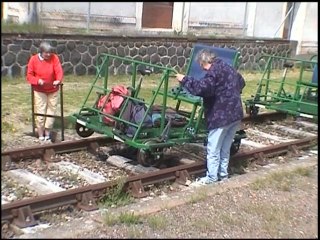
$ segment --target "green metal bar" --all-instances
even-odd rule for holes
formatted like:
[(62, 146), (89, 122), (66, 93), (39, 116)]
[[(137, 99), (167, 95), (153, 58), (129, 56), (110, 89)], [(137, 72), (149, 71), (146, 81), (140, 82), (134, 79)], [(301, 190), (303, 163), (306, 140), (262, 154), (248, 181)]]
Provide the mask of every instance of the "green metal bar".
[[(305, 102), (304, 102), (301, 100), (287, 99), (289, 98), (277, 97), (276, 96), (273, 98), (280, 100), (284, 100), (286, 102), (301, 103), (307, 104), (309, 105), (313, 105), (315, 107), (319, 106), (318, 105), (317, 103)], [(304, 96), (302, 95), (301, 95), (302, 97)], [(301, 97), (300, 99), (302, 99)]]
[(233, 67), (238, 68), (239, 66), (239, 61), (240, 53), (238, 52), (236, 52), (236, 54), (233, 60)]
[[(189, 73), (192, 62), (191, 60), (188, 62), (186, 74), (187, 76)], [(191, 56), (190, 59), (194, 59), (193, 58), (194, 53), (194, 49), (193, 47), (191, 55), (189, 56)]]
[[(166, 91), (168, 87), (168, 83), (169, 73), (172, 72), (176, 72), (174, 69), (170, 68), (163, 67), (158, 65), (150, 64), (143, 62), (131, 59), (116, 56), (107, 54), (103, 54), (99, 57), (102, 57), (103, 61), (101, 65), (106, 66), (105, 64), (112, 58), (117, 59), (128, 62), (128, 61), (132, 62), (133, 70), (132, 84), (134, 88), (136, 83), (135, 84), (136, 72), (137, 64), (141, 64), (153, 67), (164, 70), (164, 74), (159, 84), (158, 83), (158, 88), (155, 94), (151, 100), (151, 102), (140, 124), (134, 124), (120, 118), (123, 114), (125, 107), (124, 107), (120, 113), (120, 117), (116, 117), (112, 115), (106, 114), (94, 108), (87, 108), (87, 109), (98, 113), (103, 116), (106, 116), (117, 121), (120, 121), (135, 127), (138, 127), (136, 132), (135, 135), (132, 140), (135, 141), (139, 135), (142, 128), (143, 123), (146, 117), (149, 112), (151, 107), (155, 101), (157, 94), (158, 94), (164, 80), (165, 81), (166, 79)], [(108, 73), (106, 70), (105, 75), (104, 89), (98, 86), (91, 86), (90, 92), (89, 94), (92, 92), (92, 88), (101, 89), (99, 90), (107, 91), (107, 79)], [(128, 96), (124, 96), (126, 99), (126, 104), (129, 99), (134, 99), (135, 101), (139, 101), (139, 100)], [(100, 73), (103, 69), (104, 68), (100, 68)], [(88, 96), (85, 102), (86, 103), (87, 102)], [(141, 100), (140, 102), (145, 102)], [(165, 121), (165, 116), (163, 118)], [(164, 125), (162, 129), (163, 130), (164, 129)]]
[(149, 63), (136, 60), (125, 57), (121, 57), (109, 54), (104, 53), (100, 55), (103, 56), (110, 56), (108, 57), (113, 58), (125, 61), (126, 62), (130, 62), (138, 64), (142, 64), (143, 65), (152, 67), (163, 70), (169, 70), (175, 73), (177, 73), (177, 71), (175, 69), (162, 66), (154, 64)]
[(316, 62), (313, 60), (305, 60), (294, 58), (290, 58), (278, 56), (271, 55), (265, 54), (264, 53), (263, 57), (270, 57), (274, 59), (288, 60), (296, 62), (301, 62), (313, 64)]
[(179, 98), (176, 104), (175, 110), (178, 111), (179, 111), (180, 103), (181, 105), (181, 101)]
[[(202, 98), (198, 97), (190, 97), (182, 95), (178, 95), (178, 98), (176, 100), (181, 102), (182, 101), (187, 103), (196, 104), (200, 104), (202, 100)], [(167, 92), (167, 96), (171, 97), (171, 98), (175, 99), (176, 94), (168, 93)], [(160, 96), (161, 95), (165, 94), (163, 92), (159, 92)], [(180, 107), (180, 102), (179, 105)]]
[[(267, 107), (270, 109), (279, 111), (286, 112), (293, 115), (299, 116), (301, 115), (301, 111), (296, 111), (288, 109), (283, 109), (276, 106), (271, 106), (273, 105)], [(307, 113), (308, 115), (312, 115), (314, 119), (318, 120), (316, 119), (318, 119), (318, 115), (310, 114), (312, 113)]]
[[(135, 89), (136, 73), (137, 64), (133, 62), (132, 65), (132, 73), (131, 82), (133, 83), (131, 83), (133, 88)], [(130, 97), (125, 96), (125, 100), (126, 99), (124, 103), (123, 102), (123, 106), (119, 114), (119, 118), (121, 118), (127, 106), (130, 99), (135, 99)], [(137, 95), (137, 94), (135, 91), (134, 97), (138, 96)], [(141, 100), (136, 99), (139, 101)]]
[(101, 90), (103, 90), (103, 93), (101, 94), (106, 94), (112, 91), (105, 88), (106, 87), (102, 87), (95, 85), (94, 84), (93, 88)]
[(203, 103), (202, 106), (200, 108), (197, 119), (195, 127), (195, 132), (197, 135), (199, 128), (200, 123), (202, 120), (202, 118), (204, 110)]
[(269, 81), (271, 72), (272, 62), (272, 58), (270, 58), (270, 62), (268, 67), (267, 70), (267, 80), (265, 84), (265, 95), (267, 95), (267, 93), (269, 90)]
[[(105, 88), (104, 92), (106, 95), (107, 91), (106, 90), (108, 86), (108, 80), (109, 70), (109, 66), (108, 68), (109, 64), (108, 65), (109, 61), (109, 56), (106, 56), (105, 61), (107, 64), (105, 67), (105, 71), (104, 82), (104, 90)], [(104, 66), (103, 64), (102, 67)]]
[(310, 88), (306, 87), (305, 87), (303, 91), (303, 94), (301, 94), (299, 101), (302, 102), (304, 97), (306, 96), (307, 90)]
[[(121, 119), (126, 108), (128, 104), (129, 100), (133, 100), (137, 102), (144, 103), (144, 101), (140, 99), (135, 98), (135, 95), (134, 97), (120, 94), (122, 96), (125, 98), (125, 103), (124, 101), (122, 108), (121, 106), (121, 110), (119, 114), (119, 120), (122, 122), (129, 123), (126, 121)], [(139, 125), (135, 125), (133, 126), (137, 126)], [(130, 125), (132, 125), (131, 123)]]
[(131, 140), (127, 141), (125, 141), (125, 143), (136, 148), (143, 149), (161, 148), (171, 147), (172, 146), (176, 144), (183, 144), (187, 142), (191, 142), (190, 138), (179, 138), (172, 140), (173, 139), (167, 140), (169, 141), (153, 144), (147, 145), (143, 143), (138, 143)]
[(35, 117), (34, 112), (35, 108), (34, 103), (34, 91), (32, 85), (31, 88), (31, 106), (32, 110), (31, 108), (32, 112), (32, 133), (34, 137), (35, 135), (35, 124), (36, 126), (35, 121)]
[[(148, 114), (151, 107), (152, 106), (153, 106), (155, 100), (163, 83), (165, 78), (164, 74), (163, 74), (159, 83), (157, 89), (155, 93), (151, 99), (151, 102), (150, 102), (148, 107), (142, 120), (138, 127), (132, 140), (135, 141), (139, 135), (142, 127), (143, 122), (145, 119), (147, 115)], [(163, 131), (163, 129), (160, 130)]]
[(137, 63), (133, 62), (132, 65), (133, 70), (132, 75), (132, 79), (131, 77), (132, 81), (132, 87), (135, 88), (136, 74)]
[(126, 96), (125, 98), (125, 102), (124, 102), (122, 107), (121, 108), (119, 115), (120, 120), (121, 119), (125, 110), (127, 107), (128, 103), (131, 98)]
[[(277, 59), (287, 60), (301, 62), (301, 68), (299, 80), (301, 81), (303, 72), (305, 69), (305, 64), (308, 63), (315, 63), (314, 61), (310, 61), (298, 59), (288, 58), (277, 56), (269, 55), (265, 55), (262, 57), (268, 57), (268, 61), (266, 65), (266, 68), (264, 72), (258, 88), (257, 91), (256, 95), (254, 99), (259, 101), (259, 99), (263, 96), (265, 96), (265, 100), (267, 100), (267, 94), (269, 91), (270, 76), (271, 70), (271, 66), (272, 60)], [(263, 80), (266, 80), (265, 87), (265, 94), (263, 95), (259, 94), (261, 93)], [(299, 87), (297, 87), (294, 96), (297, 98), (299, 95), (300, 90)], [(279, 95), (281, 92), (281, 88), (278, 93)], [(265, 79), (265, 74), (267, 74), (267, 76)]]
[(169, 72), (167, 69), (164, 73), (164, 84), (163, 88), (164, 86), (163, 92), (164, 90), (163, 99), (163, 104), (162, 104), (163, 106), (161, 114), (161, 121), (160, 128), (162, 132), (165, 126), (165, 117), (167, 102), (167, 96), (168, 86)]
[[(96, 83), (99, 78), (99, 76), (102, 70), (102, 68), (101, 68), (97, 74), (97, 75), (95, 79), (92, 83), (90, 87), (89, 92), (86, 97), (79, 112), (80, 113), (82, 108), (84, 107), (87, 102), (90, 95)], [(104, 59), (102, 63), (102, 66), (104, 65), (107, 59)]]
[(63, 94), (63, 84), (60, 84), (60, 113), (61, 117), (60, 115), (61, 123), (61, 141), (64, 141), (64, 133), (65, 129), (64, 122), (64, 113), (63, 108), (64, 110)]
[(283, 85), (284, 87), (285, 77), (286, 79), (287, 68), (285, 68), (284, 73), (282, 77), (282, 78), (278, 91), (277, 96), (280, 96), (283, 90), (284, 93)]
[(195, 103), (192, 108), (192, 110), (190, 114), (189, 122), (185, 128), (192, 126), (192, 124), (193, 124), (196, 113), (197, 106)]
[(300, 71), (299, 78), (297, 82), (297, 85), (296, 90), (294, 94), (294, 99), (297, 99), (299, 95), (300, 91), (300, 84), (302, 80), (304, 70), (305, 66), (305, 65), (304, 61), (301, 62)]
[(261, 78), (259, 82), (259, 83), (254, 99), (254, 101), (260, 101), (262, 88), (263, 86), (263, 80), (266, 80), (265, 75), (267, 74), (268, 70), (267, 70), (270, 66), (271, 62), (271, 58), (268, 58), (266, 66)]

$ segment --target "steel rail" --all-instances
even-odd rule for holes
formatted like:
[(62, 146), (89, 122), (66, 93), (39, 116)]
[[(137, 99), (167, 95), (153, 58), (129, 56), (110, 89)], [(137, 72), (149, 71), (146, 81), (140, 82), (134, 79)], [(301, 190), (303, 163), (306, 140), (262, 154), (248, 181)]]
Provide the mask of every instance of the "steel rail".
[(42, 157), (46, 160), (49, 160), (51, 156), (52, 156), (56, 153), (70, 152), (79, 150), (86, 149), (90, 151), (94, 151), (101, 145), (111, 144), (116, 142), (114, 139), (106, 137), (96, 137), (94, 138), (88, 138), (79, 140), (62, 142), (36, 146), (5, 151), (1, 153), (2, 163), (2, 167), (3, 165), (4, 169), (6, 164), (11, 161), (16, 161), (29, 158), (35, 158)]
[[(114, 187), (120, 182), (114, 180), (109, 182), (95, 184), (79, 188), (40, 196), (30, 199), (19, 200), (12, 203), (6, 203), (1, 206), (1, 217), (2, 221), (10, 221), (14, 220), (19, 227), (31, 226), (26, 219), (27, 219), (32, 223), (33, 214), (37, 214), (42, 211), (65, 206), (71, 204), (75, 204), (79, 207), (86, 210), (92, 210), (97, 209), (96, 198), (109, 191), (107, 190)], [(198, 162), (200, 161), (190, 164), (177, 166), (148, 173), (138, 176), (131, 176), (126, 179), (124, 187), (126, 191), (129, 191), (134, 197), (141, 197), (146, 195), (144, 192), (143, 186), (162, 182), (168, 180), (175, 180), (180, 183), (185, 184), (187, 179), (189, 179), (191, 175), (196, 175), (205, 172), (205, 162)], [(316, 136), (279, 144), (277, 145), (265, 147), (235, 154), (230, 161), (237, 161), (263, 158), (285, 153), (291, 151), (295, 152), (299, 149), (307, 148), (318, 140)]]
[[(99, 145), (103, 145), (117, 142), (114, 139), (106, 137), (96, 137), (94, 138), (88, 138), (79, 140), (71, 141), (66, 141), (62, 142), (43, 145), (39, 145), (30, 147), (11, 150), (5, 151), (1, 153), (2, 161), (2, 165), (5, 170), (5, 166), (12, 161), (19, 161), (24, 159), (37, 158), (41, 157), (49, 161), (54, 154), (57, 153), (70, 152), (78, 150), (86, 149), (94, 151)], [(254, 117), (249, 116), (244, 118), (241, 122), (260, 121), (264, 121), (268, 119), (276, 120), (285, 118), (286, 116), (285, 114), (277, 112), (271, 112), (258, 115)]]

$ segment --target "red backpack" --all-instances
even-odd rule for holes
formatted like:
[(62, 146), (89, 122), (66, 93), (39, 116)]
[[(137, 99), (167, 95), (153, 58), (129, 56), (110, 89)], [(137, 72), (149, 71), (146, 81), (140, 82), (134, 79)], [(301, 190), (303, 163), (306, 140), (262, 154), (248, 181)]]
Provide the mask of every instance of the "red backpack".
[[(99, 100), (98, 101), (97, 106), (100, 110), (102, 107), (102, 112), (108, 114), (112, 115), (116, 115), (119, 111), (122, 103), (123, 103), (124, 99), (124, 97), (120, 95), (127, 95), (129, 94), (128, 90), (125, 86), (121, 85), (116, 85), (118, 86), (113, 87), (111, 91), (108, 95), (101, 96)], [(114, 120), (104, 115), (103, 120), (104, 122), (109, 125), (114, 125)]]

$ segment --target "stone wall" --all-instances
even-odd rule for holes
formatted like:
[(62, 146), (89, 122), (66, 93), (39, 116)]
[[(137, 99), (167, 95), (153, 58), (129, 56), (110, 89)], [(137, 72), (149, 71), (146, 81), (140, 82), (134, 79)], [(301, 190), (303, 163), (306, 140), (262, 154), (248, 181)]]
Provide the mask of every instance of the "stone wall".
[[(293, 41), (283, 40), (240, 39), (204, 39), (206, 38), (191, 39), (179, 37), (166, 38), (154, 37), (127, 37), (79, 36), (54, 35), (40, 36), (7, 36), (4, 34), (1, 39), (1, 48), (2, 52), (1, 63), (1, 70), (2, 76), (25, 76), (27, 64), (30, 56), (38, 52), (38, 48), (42, 39), (49, 40), (55, 48), (63, 67), (65, 74), (84, 75), (96, 74), (96, 62), (97, 56), (101, 53), (106, 53), (118, 55), (124, 57), (130, 57), (134, 59), (168, 67), (173, 67), (182, 72), (186, 69), (192, 49), (194, 43), (199, 43), (211, 45), (218, 47), (227, 47), (237, 49), (241, 54), (241, 61), (239, 69), (254, 70), (258, 68), (258, 60), (263, 53), (271, 54), (275, 54), (279, 56), (290, 57), (296, 50), (297, 43)], [(114, 74), (122, 74), (127, 72), (127, 68), (117, 61), (113, 61), (108, 69)]]

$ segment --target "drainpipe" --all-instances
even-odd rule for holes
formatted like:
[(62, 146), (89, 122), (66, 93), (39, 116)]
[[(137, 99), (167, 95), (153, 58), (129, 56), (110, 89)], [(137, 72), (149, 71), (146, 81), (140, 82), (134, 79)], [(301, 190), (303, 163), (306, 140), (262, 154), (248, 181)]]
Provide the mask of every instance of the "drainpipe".
[(182, 2), (183, 6), (182, 4), (182, 12), (181, 27), (181, 33), (183, 33), (184, 19), (184, 17), (185, 13), (184, 15), (185, 7), (185, 2)]
[(288, 34), (288, 39), (290, 40), (293, 23), (295, 10), (295, 2), (293, 2), (292, 6), (292, 10), (289, 20), (289, 25), (288, 23), (289, 27), (288, 25), (289, 29)]
[(279, 26), (277, 30), (274, 35), (274, 39), (276, 36), (276, 35), (280, 29), (281, 27), (284, 23), (287, 18), (292, 11), (294, 6), (293, 4), (290, 9), (285, 16), (283, 20)]
[(247, 36), (246, 35), (246, 31), (247, 19), (248, 3), (248, 1), (247, 3), (246, 1), (245, 6), (244, 20), (243, 23), (243, 37)]
[(88, 2), (88, 6), (87, 19), (87, 26), (86, 29), (87, 27), (86, 31), (89, 32), (90, 17), (91, 7), (91, 2)]
[(33, 5), (31, 11), (31, 15), (30, 22), (33, 24), (38, 24), (38, 13), (37, 6), (37, 2), (33, 2)]

